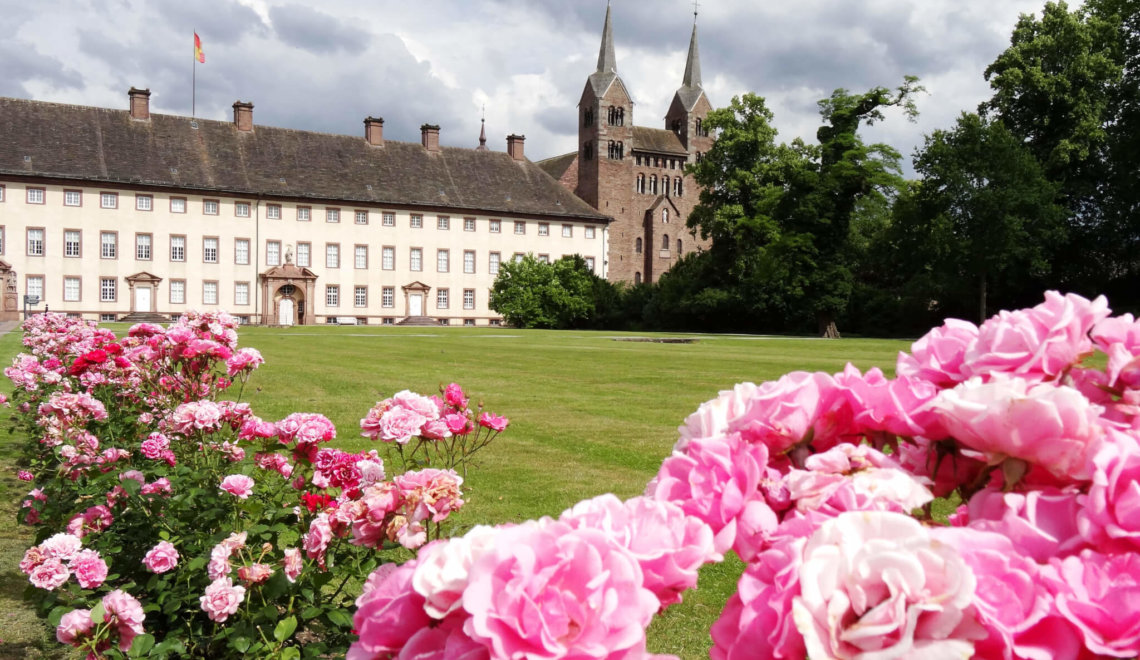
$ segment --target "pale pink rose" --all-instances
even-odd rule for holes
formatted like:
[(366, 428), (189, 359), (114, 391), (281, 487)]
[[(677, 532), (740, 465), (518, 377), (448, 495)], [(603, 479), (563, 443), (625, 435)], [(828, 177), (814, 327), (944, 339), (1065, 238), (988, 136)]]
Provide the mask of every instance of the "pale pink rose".
[(389, 442), (395, 442), (399, 444), (406, 444), (414, 437), (419, 435), (428, 418), (413, 410), (402, 407), (393, 407), (383, 413), (379, 421), (379, 439)]
[(975, 658), (1019, 658), (1040, 659), (1077, 657), (1082, 641), (1076, 628), (1064, 622), (1055, 606), (1053, 593), (1059, 585), (1053, 571), (1045, 570), (1031, 559), (1020, 554), (1011, 542), (1004, 536), (974, 529), (937, 527), (930, 532), (934, 538), (955, 548), (965, 561), (978, 581), (974, 604), (980, 624), (986, 629), (988, 636), (975, 642)]
[(77, 609), (64, 614), (56, 631), (56, 638), (60, 643), (78, 647), (90, 634), (94, 626), (90, 609)]
[(817, 450), (827, 449), (837, 443), (842, 436), (855, 434), (853, 415), (842, 390), (831, 375), (823, 373), (792, 372), (775, 381), (769, 381), (758, 386), (749, 398), (739, 416), (729, 422), (728, 432), (739, 432), (745, 442), (764, 444), (772, 456), (780, 455), (801, 444), (810, 444)]
[(66, 561), (70, 559), (78, 552), (82, 549), (82, 542), (80, 538), (71, 534), (60, 533), (54, 535), (43, 541), (40, 545), (46, 557), (52, 558), (56, 558)]
[(243, 601), (246, 590), (241, 586), (234, 585), (229, 577), (222, 577), (214, 580), (206, 589), (204, 593), (200, 598), (201, 609), (207, 613), (208, 617), (213, 621), (221, 623), (226, 621), (230, 615), (236, 613)]
[(1057, 569), (1066, 587), (1056, 595), (1056, 604), (1059, 611), (1082, 632), (1086, 648), (1095, 653), (1114, 657), (1133, 658), (1140, 654), (1140, 588), (1140, 553), (1132, 552), (1108, 556), (1087, 549), (1078, 556), (1070, 556), (1063, 559), (1052, 558), (1051, 562)]
[(427, 439), (440, 440), (448, 438), (452, 436), (450, 429), (446, 420), (442, 418), (438, 419), (430, 420), (423, 424), (421, 435)]
[(198, 431), (212, 432), (219, 429), (222, 416), (222, 411), (216, 402), (206, 400), (183, 403), (173, 412), (172, 421), (174, 430), (184, 435), (188, 435)]
[(799, 573), (800, 591), (793, 601), (793, 617), (811, 658), (918, 657), (971, 657), (974, 640), (984, 636), (972, 610), (976, 580), (960, 555), (951, 547), (934, 541), (922, 525), (907, 515), (890, 512), (851, 512), (827, 521), (807, 540)]
[(673, 448), (675, 452), (685, 453), (689, 443), (692, 439), (718, 437), (727, 434), (732, 421), (742, 416), (747, 410), (749, 401), (758, 388), (755, 384), (746, 382), (738, 384), (731, 390), (721, 391), (717, 398), (702, 403), (695, 412), (689, 415), (678, 429), (679, 437)]
[(262, 563), (253, 563), (253, 564), (242, 566), (237, 571), (238, 578), (244, 583), (249, 586), (259, 584), (269, 579), (275, 571), (269, 565)]
[(1054, 290), (1045, 293), (1046, 301), (1033, 308), (1013, 311), (1003, 311), (985, 322), (979, 329), (978, 338), (966, 353), (962, 371), (972, 377), (997, 373), (1020, 376), (1031, 381), (1051, 380), (1060, 375), (1094, 349), (1088, 334), (1092, 327), (1109, 315), (1107, 300), (1102, 296), (1090, 301), (1076, 294), (1062, 295)]
[(325, 552), (333, 536), (328, 514), (320, 512), (310, 524), (309, 530), (304, 537), (303, 544), (307, 557), (317, 560), (323, 567)]
[(162, 574), (174, 569), (177, 565), (181, 556), (174, 545), (167, 541), (160, 541), (145, 554), (143, 562), (147, 569), (152, 572), (158, 574)]
[(1130, 313), (1122, 316), (1107, 318), (1097, 324), (1090, 333), (1092, 339), (1098, 348), (1108, 354), (1107, 382), (1118, 387), (1134, 389), (1140, 388), (1140, 323), (1135, 320)]
[(939, 389), (936, 385), (922, 379), (903, 376), (890, 380), (886, 379), (878, 368), (873, 368), (863, 375), (853, 365), (848, 364), (843, 372), (835, 375), (835, 380), (842, 390), (852, 411), (854, 422), (860, 433), (883, 432), (903, 437), (922, 436), (937, 438), (944, 437), (937, 418), (926, 404), (937, 396)]
[(252, 493), (253, 487), (255, 483), (253, 479), (245, 475), (239, 474), (225, 476), (221, 483), (220, 489), (240, 499), (247, 499)]
[(1087, 541), (1080, 535), (1077, 519), (1081, 507), (1078, 492), (1074, 490), (1061, 491), (1053, 488), (1031, 491), (1027, 493), (1004, 493), (991, 487), (977, 492), (967, 503), (969, 526), (978, 530), (994, 532), (1007, 537), (1019, 552), (1039, 562), (1047, 562), (1051, 557), (1071, 554), (1085, 547)]
[(412, 588), (412, 577), (416, 564), (414, 560), (395, 568), (390, 563), (376, 570), (367, 582), (371, 585), (356, 602), (358, 607), (352, 623), (360, 638), (351, 645), (346, 656), (346, 660), (368, 660), (397, 654), (417, 632), (430, 626), (433, 622), (424, 609), (424, 598)]
[(775, 528), (778, 522), (777, 516), (768, 504), (761, 489), (762, 481), (773, 478), (768, 469), (768, 451), (765, 445), (743, 442), (737, 433), (725, 437), (692, 439), (684, 454), (676, 452), (664, 461), (647, 495), (676, 504), (688, 515), (694, 516), (710, 526), (714, 534), (714, 549), (719, 554), (733, 547), (747, 560), (765, 536)]
[(462, 594), (468, 583), (470, 567), (494, 544), (497, 534), (496, 529), (479, 524), (462, 537), (436, 541), (421, 548), (417, 556), (417, 565), (412, 577), (412, 588), (424, 598), (424, 609), (432, 618), (443, 619), (462, 607)]
[(966, 380), (968, 376), (962, 369), (965, 353), (978, 338), (978, 328), (972, 322), (956, 319), (947, 319), (943, 325), (930, 331), (912, 345), (910, 354), (900, 352), (895, 370), (898, 376), (924, 380), (940, 388), (952, 387), (959, 382)]
[(96, 550), (89, 549), (77, 552), (68, 563), (69, 570), (74, 574), (79, 585), (86, 589), (93, 589), (102, 585), (108, 574), (108, 566)]
[(168, 495), (172, 493), (172, 489), (170, 481), (166, 477), (162, 477), (150, 483), (143, 486), (140, 492), (143, 495)]
[(826, 452), (809, 457), (805, 463), (806, 470), (792, 470), (785, 476), (785, 483), (797, 509), (801, 511), (816, 511), (833, 516), (845, 511), (874, 510), (907, 513), (926, 504), (934, 499), (929, 490), (920, 482), (884, 455), (869, 447), (842, 444)]
[(747, 567), (720, 616), (710, 630), (714, 645), (710, 651), (710, 660), (749, 660), (753, 658), (775, 658), (798, 659), (807, 657), (803, 637), (796, 628), (792, 615), (793, 600), (799, 592), (799, 571), (804, 541), (789, 538), (775, 544), (758, 555)]
[(460, 489), (464, 479), (453, 470), (441, 470), (433, 468), (426, 468), (421, 470), (407, 472), (394, 478), (393, 482), (399, 490), (405, 504), (405, 509), (410, 520), (421, 521), (429, 519), (436, 523), (446, 519), (452, 511), (458, 510), (464, 503)]
[(288, 548), (284, 550), (283, 569), (286, 576), (290, 583), (294, 583), (303, 570), (303, 560), (300, 548)]
[(29, 580), (31, 584), (39, 588), (51, 591), (63, 585), (67, 580), (70, 574), (63, 561), (57, 557), (49, 557), (33, 568), (29, 574)]
[(242, 371), (255, 369), (259, 366), (264, 363), (264, 359), (258, 350), (253, 348), (242, 348), (226, 360), (227, 370), (227, 375), (232, 378)]
[(439, 418), (440, 414), (438, 405), (430, 398), (412, 392), (408, 390), (404, 390), (395, 394), (391, 398), (392, 405), (396, 407), (400, 407), (416, 413), (428, 420)]
[(469, 583), (463, 594), (463, 609), (470, 615), (463, 630), (473, 639), (489, 646), (493, 657), (600, 658), (644, 648), (645, 630), (660, 605), (656, 597), (642, 586), (643, 576), (636, 559), (626, 550), (611, 543), (603, 532), (590, 529), (575, 529), (554, 520), (523, 524), (500, 530), (500, 540), (471, 567)]
[(20, 570), (25, 574), (30, 574), (33, 569), (43, 563), (48, 557), (40, 546), (36, 545), (27, 549), (19, 565)]
[(1126, 551), (1140, 552), (1140, 444), (1135, 435), (1110, 429), (1106, 441), (1093, 459), (1095, 470), (1087, 496), (1082, 498), (1083, 506), (1078, 514), (1079, 526), (1083, 536), (1102, 550), (1111, 545)]
[(229, 559), (228, 555), (220, 556), (216, 555), (212, 555), (207, 565), (207, 576), (212, 580), (216, 580), (229, 575), (232, 571), (232, 565)]
[(369, 486), (382, 482), (386, 477), (383, 461), (378, 458), (356, 461), (356, 467), (360, 473), (360, 480), (359, 484), (362, 489)]
[(644, 586), (656, 596), (664, 608), (681, 601), (681, 593), (697, 585), (698, 570), (706, 563), (721, 561), (723, 556), (714, 550), (712, 529), (698, 518), (687, 516), (681, 508), (673, 503), (642, 497), (635, 497), (623, 502), (611, 493), (580, 502), (560, 516), (559, 520), (576, 528), (588, 528), (605, 532), (610, 539), (630, 551), (637, 560), (644, 576)]
[(143, 623), (145, 616), (141, 603), (131, 595), (121, 590), (114, 590), (103, 597), (102, 602), (104, 609), (103, 621), (112, 625), (116, 630), (119, 636), (119, 649), (125, 652), (131, 647), (134, 637), (144, 632)]
[(146, 481), (146, 477), (141, 471), (135, 470), (130, 470), (124, 472), (119, 475), (120, 482), (127, 480), (132, 480), (137, 482), (141, 487)]
[(506, 417), (493, 414), (489, 412), (483, 412), (479, 417), (478, 422), (480, 426), (484, 427), (496, 432), (503, 432), (508, 426), (510, 421)]
[(218, 545), (225, 548), (229, 555), (245, 546), (248, 538), (248, 533), (244, 531), (240, 532), (233, 532)]
[(939, 415), (946, 430), (962, 445), (985, 455), (991, 464), (999, 463), (1006, 457), (1018, 458), (1041, 466), (1059, 478), (1082, 481), (1092, 479), (1092, 457), (1099, 448), (1105, 431), (1099, 421), (1103, 408), (1092, 404), (1074, 388), (1047, 383), (1033, 384), (1021, 378), (1007, 378), (994, 373), (988, 383), (974, 378), (950, 390), (945, 390), (930, 404)]

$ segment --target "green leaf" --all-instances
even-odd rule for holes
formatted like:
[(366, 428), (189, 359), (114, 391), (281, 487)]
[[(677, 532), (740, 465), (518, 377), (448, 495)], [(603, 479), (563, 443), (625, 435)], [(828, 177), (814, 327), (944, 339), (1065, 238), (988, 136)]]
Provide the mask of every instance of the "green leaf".
[(288, 647), (281, 649), (279, 657), (283, 660), (298, 660), (301, 656), (299, 649), (295, 647)]
[(282, 642), (290, 638), (297, 628), (297, 621), (294, 615), (280, 621), (274, 629), (274, 637), (278, 642)]
[(104, 617), (105, 611), (104, 607), (101, 601), (95, 606), (91, 610), (90, 616), (92, 621), (99, 622), (103, 621)]
[(306, 620), (315, 618), (321, 614), (322, 612), (321, 608), (313, 606), (311, 606), (304, 609), (301, 614), (302, 618)]
[(129, 657), (146, 657), (155, 644), (155, 639), (152, 635), (144, 633), (135, 637), (129, 651)]
[(64, 614), (65, 614), (75, 608), (64, 606), (57, 606), (51, 610), (48, 616), (48, 622), (54, 627), (58, 627)]
[(251, 643), (250, 639), (244, 636), (240, 636), (231, 640), (230, 646), (241, 653), (245, 653), (250, 647)]
[(326, 615), (331, 623), (342, 628), (351, 628), (353, 623), (351, 615), (344, 609), (329, 610)]

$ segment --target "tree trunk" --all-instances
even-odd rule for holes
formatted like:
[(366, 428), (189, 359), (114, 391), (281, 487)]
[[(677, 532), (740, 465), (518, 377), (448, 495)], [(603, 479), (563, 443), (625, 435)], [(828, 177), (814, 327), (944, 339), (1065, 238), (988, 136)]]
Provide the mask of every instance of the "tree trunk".
[(822, 338), (831, 339), (840, 339), (840, 334), (835, 323), (834, 319), (830, 314), (821, 312), (817, 315), (818, 325), (818, 332)]
[(978, 303), (979, 325), (985, 322), (988, 317), (986, 312), (987, 306), (986, 297), (987, 299), (987, 279), (985, 270), (982, 270), (979, 278), (979, 298)]

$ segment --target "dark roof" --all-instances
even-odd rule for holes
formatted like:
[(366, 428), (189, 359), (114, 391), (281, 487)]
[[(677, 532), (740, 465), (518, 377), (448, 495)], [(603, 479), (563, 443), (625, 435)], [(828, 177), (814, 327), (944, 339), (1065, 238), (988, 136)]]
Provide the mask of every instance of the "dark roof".
[(554, 179), (559, 180), (574, 161), (577, 156), (577, 151), (545, 159), (537, 162), (536, 165), (542, 169)]
[(633, 126), (633, 150), (648, 151), (658, 153), (686, 155), (688, 152), (676, 134), (668, 130)]
[(416, 143), (386, 141), (384, 147), (373, 147), (360, 138), (256, 125), (251, 132), (240, 131), (230, 122), (198, 119), (194, 122), (183, 116), (152, 114), (150, 120), (132, 120), (126, 111), (0, 97), (0, 174), (31, 176), (256, 195), (381, 204), (444, 207), (476, 211), (571, 217), (602, 221), (607, 219), (529, 161), (516, 161), (503, 152), (443, 147), (435, 154)]

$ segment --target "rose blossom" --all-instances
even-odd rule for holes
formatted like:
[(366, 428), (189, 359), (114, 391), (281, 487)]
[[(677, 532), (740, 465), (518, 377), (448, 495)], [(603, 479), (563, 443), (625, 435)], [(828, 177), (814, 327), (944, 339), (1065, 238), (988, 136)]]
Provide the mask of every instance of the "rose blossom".
[(245, 475), (239, 474), (226, 476), (221, 482), (220, 489), (242, 500), (246, 499), (252, 494), (252, 490), (255, 483), (253, 479)]
[(1094, 653), (1117, 657), (1136, 657), (1140, 652), (1140, 618), (1136, 615), (1140, 605), (1140, 553), (1131, 552), (1115, 555), (1104, 555), (1087, 549), (1078, 556), (1070, 556), (1063, 559), (1053, 558), (1050, 562), (1058, 571), (1066, 587), (1056, 595), (1057, 609), (1082, 632), (1086, 647)]
[(108, 566), (97, 551), (89, 549), (77, 552), (68, 563), (68, 567), (75, 576), (80, 586), (86, 589), (93, 589), (102, 585), (108, 574)]
[(401, 407), (393, 407), (383, 413), (379, 421), (379, 439), (389, 442), (395, 442), (399, 444), (406, 444), (414, 437), (420, 434), (421, 430), (428, 419), (416, 411)]
[(446, 403), (456, 409), (463, 409), (467, 407), (468, 403), (468, 399), (459, 385), (455, 383), (451, 383), (444, 388), (444, 396)]
[(46, 557), (53, 558), (58, 558), (64, 561), (71, 559), (82, 547), (82, 542), (79, 537), (71, 534), (60, 533), (54, 535), (43, 541), (40, 545)]
[(378, 657), (393, 656), (399, 652), (412, 636), (433, 622), (424, 609), (424, 598), (412, 588), (412, 577), (417, 562), (413, 560), (397, 567), (392, 564), (383, 565), (370, 575), (363, 592), (356, 602), (358, 608), (353, 620), (354, 628), (358, 631), (359, 639), (351, 645), (346, 656), (346, 660), (370, 660)]
[(300, 548), (288, 548), (284, 550), (283, 569), (287, 579), (290, 583), (294, 583), (296, 579), (301, 573), (303, 569), (303, 560)]
[(143, 562), (147, 569), (152, 572), (158, 574), (162, 574), (174, 569), (177, 565), (180, 558), (180, 555), (174, 545), (167, 541), (160, 541), (145, 554)]
[(425, 599), (424, 610), (435, 619), (443, 619), (462, 607), (462, 594), (468, 583), (469, 572), (472, 564), (491, 548), (498, 534), (494, 528), (479, 524), (462, 537), (436, 541), (425, 546), (418, 552), (416, 569), (410, 581), (414, 590)]
[(392, 406), (399, 407), (415, 412), (428, 420), (438, 419), (439, 415), (439, 407), (431, 398), (420, 395), (407, 390), (404, 390), (393, 395), (391, 398)]
[(473, 639), (489, 646), (493, 657), (601, 658), (626, 652), (636, 653), (644, 648), (645, 630), (661, 603), (642, 585), (643, 575), (636, 559), (626, 550), (612, 543), (604, 532), (591, 529), (576, 529), (556, 521), (537, 521), (499, 530), (500, 539), (471, 566), (469, 582), (463, 593), (463, 608), (470, 616), (463, 629)]
[(221, 577), (216, 579), (206, 588), (204, 593), (200, 598), (201, 609), (206, 612), (209, 618), (213, 621), (221, 623), (226, 621), (230, 615), (236, 613), (244, 599), (245, 587), (234, 585), (229, 577)]
[(77, 609), (64, 614), (56, 631), (57, 639), (60, 643), (78, 647), (85, 637), (90, 634), (94, 626), (94, 622), (91, 618), (91, 611), (87, 609)]
[(758, 555), (747, 567), (719, 618), (709, 630), (714, 643), (709, 655), (712, 660), (743, 660), (767, 657), (794, 659), (807, 657), (803, 637), (796, 629), (792, 616), (792, 603), (799, 590), (799, 573), (803, 541), (790, 537), (786, 537)]
[(799, 574), (800, 591), (793, 601), (793, 617), (811, 658), (858, 658), (868, 654), (884, 657), (971, 657), (974, 639), (983, 636), (971, 609), (976, 583), (974, 576), (959, 554), (950, 547), (936, 542), (919, 522), (903, 514), (888, 512), (850, 512), (825, 522), (807, 541)]
[(479, 416), (478, 423), (482, 426), (496, 432), (502, 432), (508, 427), (509, 421), (506, 417), (492, 414), (493, 413), (485, 412)]
[(143, 623), (145, 616), (141, 603), (131, 595), (121, 590), (114, 590), (103, 597), (102, 602), (104, 609), (104, 621), (109, 623), (116, 628), (120, 638), (119, 649), (126, 652), (131, 647), (134, 637), (144, 632)]
[(67, 580), (70, 574), (63, 562), (57, 557), (49, 557), (33, 568), (29, 574), (29, 581), (38, 588), (51, 591), (63, 585)]
[(147, 458), (154, 460), (162, 459), (165, 453), (170, 447), (169, 439), (164, 434), (156, 432), (150, 434), (147, 439), (142, 442), (140, 448), (141, 453)]
[(1082, 506), (1078, 514), (1079, 526), (1084, 537), (1100, 546), (1111, 542), (1125, 550), (1140, 551), (1140, 443), (1134, 435), (1110, 429), (1105, 443), (1093, 459), (1095, 470), (1088, 495), (1082, 498)]
[(237, 572), (238, 577), (241, 581), (250, 586), (261, 583), (269, 579), (274, 571), (269, 565), (261, 563), (255, 563), (250, 565), (240, 567)]
[(1018, 552), (1040, 562), (1045, 562), (1054, 556), (1064, 556), (1078, 551), (1086, 544), (1079, 532), (1077, 517), (1080, 510), (1079, 495), (1076, 491), (1050, 488), (1021, 493), (1004, 493), (993, 488), (986, 488), (975, 494), (967, 504), (967, 518), (972, 528), (999, 533), (1009, 539)]
[(30, 472), (25, 470), (21, 470), (17, 472), (17, 478), (21, 481), (29, 482), (34, 480), (34, 475)]
[(898, 375), (927, 381), (941, 388), (950, 387), (959, 382), (966, 380), (967, 375), (962, 372), (963, 359), (967, 349), (977, 340), (978, 328), (972, 322), (956, 319), (947, 319), (942, 326), (933, 329), (912, 345), (910, 354), (900, 353), (897, 362), (896, 371)]

